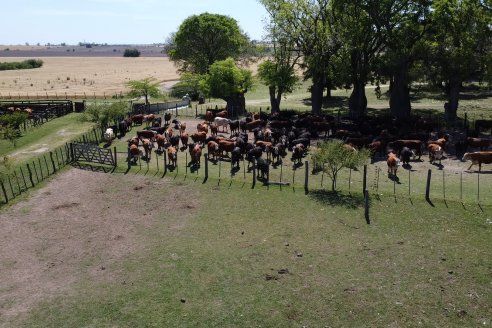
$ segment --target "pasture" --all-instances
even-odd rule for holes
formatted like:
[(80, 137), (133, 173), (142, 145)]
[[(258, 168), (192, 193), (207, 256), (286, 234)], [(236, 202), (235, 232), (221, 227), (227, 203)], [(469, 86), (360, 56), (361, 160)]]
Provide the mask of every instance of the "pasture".
[(389, 197), (373, 198), (371, 206), (373, 221), (371, 225), (364, 223), (360, 193), (334, 195), (320, 192), (304, 195), (302, 188), (285, 190), (260, 188), (251, 189), (249, 185), (219, 183), (215, 180), (205, 184), (200, 180), (137, 174), (107, 174), (71, 169), (58, 175), (46, 186), (32, 192), (29, 198), (3, 210), (0, 215), (0, 264), (0, 326), (46, 327), (103, 326), (139, 327), (150, 326), (185, 327), (358, 326), (398, 327), (438, 326), (455, 327), (491, 325), (490, 249), (492, 242), (490, 235), (492, 207), (437, 201), (432, 208), (422, 199), (400, 199), (396, 203)]

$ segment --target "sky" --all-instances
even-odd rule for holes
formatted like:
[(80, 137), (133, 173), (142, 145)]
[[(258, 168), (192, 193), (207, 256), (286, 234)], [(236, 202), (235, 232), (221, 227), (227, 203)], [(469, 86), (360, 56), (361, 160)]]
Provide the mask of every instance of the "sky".
[(264, 34), (264, 21), (267, 17), (267, 13), (257, 0), (15, 0), (2, 2), (2, 17), (0, 21), (0, 44), (6, 45), (41, 44), (57, 44), (64, 43), (73, 45), (82, 42), (89, 42), (115, 44), (141, 44), (164, 43), (171, 32), (176, 32), (183, 20), (192, 15), (196, 15), (206, 12), (225, 15), (229, 16), (237, 20), (240, 27), (253, 40), (261, 40)]

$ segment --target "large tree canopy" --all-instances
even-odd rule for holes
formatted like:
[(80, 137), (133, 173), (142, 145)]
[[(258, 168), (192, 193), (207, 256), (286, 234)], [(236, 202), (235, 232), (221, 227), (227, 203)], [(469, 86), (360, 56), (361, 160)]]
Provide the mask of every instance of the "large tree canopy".
[(229, 57), (236, 59), (247, 50), (248, 43), (248, 38), (240, 29), (236, 20), (227, 16), (217, 14), (203, 13), (204, 14), (190, 16), (181, 24), (177, 32), (171, 35), (166, 46), (169, 57), (178, 66), (181, 71), (186, 71), (199, 74), (207, 74), (210, 65), (219, 60), (224, 60)]
[(209, 72), (202, 81), (201, 86), (202, 89), (207, 96), (223, 99), (227, 102), (227, 110), (231, 116), (240, 115), (244, 113), (245, 107), (245, 100), (244, 95), (252, 86), (252, 75), (251, 71), (237, 67), (233, 58), (228, 58), (225, 60), (216, 62), (209, 67)]
[(432, 80), (439, 85), (443, 86), (448, 99), (448, 104), (446, 108), (446, 118), (453, 121), (456, 117), (461, 83), (470, 78), (475, 78), (485, 73), (484, 65), (490, 57), (492, 40), (492, 10), (479, 0), (434, 0), (432, 7), (432, 27), (429, 34), (430, 56), (428, 71)]

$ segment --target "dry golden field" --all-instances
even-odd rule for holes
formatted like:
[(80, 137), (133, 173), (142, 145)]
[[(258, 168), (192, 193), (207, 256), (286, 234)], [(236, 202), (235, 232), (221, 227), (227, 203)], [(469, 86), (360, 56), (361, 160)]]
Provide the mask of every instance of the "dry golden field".
[[(154, 77), (162, 83), (180, 79), (175, 67), (167, 57), (142, 57), (136, 58), (114, 57), (41, 57), (44, 63), (42, 67), (37, 69), (0, 71), (0, 98), (7, 98), (9, 94), (13, 97), (46, 97), (46, 93), (50, 98), (70, 96), (85, 96), (90, 97), (94, 95), (99, 96), (110, 96), (127, 90), (125, 83), (130, 80), (136, 80), (148, 77)], [(21, 61), (30, 58), (12, 57), (10, 58), (1, 58), (0, 61)]]

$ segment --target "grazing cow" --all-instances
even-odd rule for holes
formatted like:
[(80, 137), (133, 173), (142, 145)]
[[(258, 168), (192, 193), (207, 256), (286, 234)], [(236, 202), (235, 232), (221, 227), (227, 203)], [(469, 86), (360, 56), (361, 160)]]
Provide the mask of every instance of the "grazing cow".
[(391, 176), (396, 177), (397, 169), (400, 164), (400, 161), (396, 155), (392, 152), (391, 151), (388, 155), (387, 160), (388, 172), (388, 176)]
[(189, 146), (189, 150), (191, 158), (191, 164), (192, 166), (197, 165), (201, 164), (200, 163), (201, 158), (202, 150), (201, 146), (198, 144), (190, 144)]
[(217, 157), (219, 153), (219, 145), (217, 142), (213, 141), (209, 141), (207, 144), (208, 154), (207, 156), (209, 160), (211, 155), (212, 155), (213, 160), (216, 161), (217, 161)]
[(222, 127), (222, 132), (228, 132), (228, 128), (230, 121), (229, 119), (221, 117), (216, 116), (214, 119), (214, 123), (219, 127)]
[(149, 139), (153, 142), (155, 138), (156, 133), (154, 131), (150, 130), (143, 130), (141, 131), (137, 131), (137, 136), (140, 140), (145, 139)]
[(138, 147), (140, 140), (138, 137), (134, 137), (128, 140), (128, 147), (130, 147), (132, 145), (136, 145)]
[(259, 140), (257, 141), (256, 141), (255, 145), (260, 147), (265, 151), (267, 147), (273, 147), (273, 144), (270, 142)]
[(410, 159), (416, 157), (415, 152), (407, 147), (403, 147), (400, 153), (401, 162), (403, 163), (403, 166), (410, 166)]
[(120, 137), (123, 137), (128, 131), (128, 125), (126, 120), (121, 120), (118, 124), (118, 129)]
[(164, 133), (164, 135), (169, 142), (170, 140), (170, 139), (173, 135), (173, 129), (170, 127), (168, 127)]
[(231, 134), (237, 132), (239, 132), (239, 120), (231, 120), (229, 121), (229, 125), (231, 132)]
[(268, 181), (269, 179), (269, 162), (266, 160), (260, 157), (261, 158), (257, 158), (256, 163), (257, 174), (257, 178), (260, 179)]
[(248, 162), (248, 168), (249, 168), (251, 163), (256, 159), (259, 159), (262, 155), (263, 151), (261, 147), (255, 147), (247, 151), (247, 153), (246, 158)]
[(469, 170), (470, 170), (472, 166), (478, 164), (479, 166), (479, 172), (481, 171), (481, 167), (482, 163), (485, 164), (491, 164), (492, 162), (492, 152), (475, 152), (471, 153), (465, 153), (462, 160), (465, 161), (470, 160), (472, 163), (468, 169)]
[(155, 117), (152, 123), (152, 126), (155, 127), (161, 127), (162, 122), (162, 118), (160, 117)]
[(190, 136), (194, 143), (204, 143), (206, 139), (206, 132), (198, 132), (196, 133), (195, 133)]
[(173, 136), (169, 139), (169, 141), (170, 145), (176, 148), (178, 148), (179, 147), (180, 137), (181, 136), (175, 135)]
[(155, 117), (155, 115), (153, 114), (147, 114), (149, 115), (144, 115), (143, 120), (143, 122), (145, 122), (147, 127), (154, 121)]
[(177, 165), (177, 151), (175, 147), (172, 146), (167, 149), (167, 151), (168, 159), (170, 164), (174, 167), (178, 166)]
[(183, 150), (187, 148), (188, 144), (189, 137), (188, 133), (184, 132), (180, 135), (181, 145), (182, 143), (182, 148)]
[(447, 142), (448, 140), (448, 138), (440, 138), (436, 140), (431, 140), (427, 142), (427, 144), (428, 146), (432, 144), (434, 144), (440, 146), (444, 151)]
[(302, 163), (302, 159), (304, 155), (305, 151), (305, 148), (303, 144), (302, 143), (298, 143), (300, 144), (297, 144), (293, 147), (292, 160), (294, 163), (294, 165), (299, 165)]
[(171, 113), (167, 112), (164, 115), (164, 123), (165, 125), (169, 125), (172, 117)]
[(239, 168), (239, 163), (242, 158), (242, 155), (241, 148), (236, 146), (231, 153), (231, 165), (234, 169), (234, 167)]
[(282, 160), (280, 159), (284, 157), (287, 155), (286, 149), (286, 146), (281, 143), (278, 143), (273, 147), (272, 152), (272, 159), (274, 163), (278, 163)]
[(145, 154), (146, 160), (150, 162), (152, 150), (153, 146), (153, 142), (149, 139), (143, 139), (142, 142)]
[(139, 149), (137, 145), (133, 144), (129, 145), (129, 157), (130, 155), (129, 161), (136, 163), (139, 158), (142, 154), (141, 150)]
[(383, 156), (383, 153), (385, 149), (385, 144), (383, 141), (379, 140), (371, 142), (368, 146), (368, 150), (369, 149), (373, 156), (377, 153), (379, 153), (380, 156)]
[(161, 134), (157, 134), (155, 138), (155, 140), (157, 144), (157, 151), (161, 152), (163, 147), (164, 149), (166, 146), (166, 140), (165, 136)]
[(226, 118), (228, 117), (228, 114), (226, 110), (222, 110), (224, 111), (217, 112), (215, 116), (215, 117)]
[(417, 158), (420, 160), (422, 153), (422, 149), (424, 145), (422, 141), (420, 140), (398, 140), (391, 142), (387, 145), (396, 151), (397, 151), (399, 155), (403, 147), (407, 147), (410, 149), (414, 150), (416, 154), (416, 155), (420, 156)]
[(179, 129), (180, 133), (181, 133), (185, 132), (186, 128), (186, 122), (181, 123), (179, 125)]
[(218, 128), (217, 124), (213, 123), (210, 124), (211, 135), (213, 136), (217, 136), (218, 132)]
[(226, 155), (231, 152), (233, 151), (233, 150), (236, 146), (236, 142), (232, 141), (224, 140), (218, 140), (217, 142), (219, 146), (219, 150), (221, 157), (223, 154), (223, 152), (226, 152)]
[(262, 127), (266, 125), (266, 122), (261, 120), (257, 120), (247, 123), (246, 124), (246, 130), (251, 131), (257, 128)]
[(212, 111), (207, 111), (205, 116), (205, 120), (210, 123), (213, 121), (214, 117), (214, 115)]
[(115, 137), (115, 135), (112, 128), (108, 128), (105, 130), (104, 137), (104, 138), (108, 144), (111, 144), (112, 141)]
[(205, 132), (206, 135), (208, 132), (208, 124), (206, 123), (198, 123), (197, 126), (197, 131), (200, 132)]
[(492, 141), (488, 139), (478, 138), (467, 137), (466, 140), (466, 145), (471, 148), (480, 148), (481, 152), (482, 151), (490, 147), (492, 142)]
[(428, 145), (429, 158), (431, 165), (435, 160), (439, 160), (439, 165), (441, 165), (441, 160), (443, 156), (443, 150), (441, 146), (437, 144), (432, 144), (432, 143)]
[(133, 115), (131, 118), (133, 124), (137, 124), (141, 125), (143, 121), (144, 117), (144, 115), (142, 114), (136, 114), (138, 115)]

